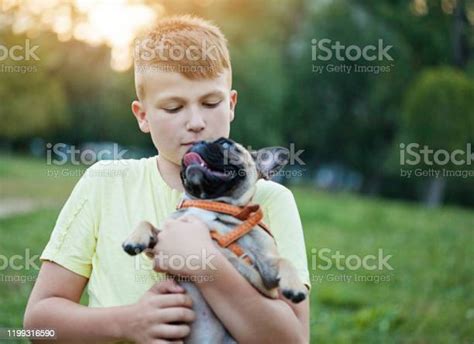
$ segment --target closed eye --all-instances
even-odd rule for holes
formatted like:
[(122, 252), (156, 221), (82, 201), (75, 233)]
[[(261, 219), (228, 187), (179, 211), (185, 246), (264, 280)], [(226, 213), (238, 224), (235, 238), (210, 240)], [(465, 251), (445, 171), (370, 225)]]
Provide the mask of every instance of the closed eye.
[(214, 108), (218, 106), (222, 101), (220, 101), (211, 103), (209, 102), (203, 103), (203, 107), (204, 106), (208, 108)]
[(171, 114), (179, 112), (183, 107), (181, 106), (173, 108), (163, 108), (164, 111), (168, 113), (172, 113)]

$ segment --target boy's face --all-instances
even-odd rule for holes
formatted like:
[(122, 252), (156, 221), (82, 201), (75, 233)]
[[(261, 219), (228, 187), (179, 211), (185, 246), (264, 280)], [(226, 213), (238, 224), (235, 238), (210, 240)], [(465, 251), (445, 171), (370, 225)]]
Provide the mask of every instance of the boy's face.
[(237, 92), (230, 89), (230, 72), (227, 68), (216, 79), (207, 79), (191, 80), (176, 72), (157, 70), (147, 73), (138, 73), (135, 81), (143, 86), (144, 94), (144, 99), (132, 102), (132, 110), (138, 121), (140, 129), (146, 133), (150, 132), (153, 142), (161, 157), (179, 165), (184, 154), (195, 141), (206, 140), (214, 140), (220, 137), (229, 137), (230, 123), (234, 117), (234, 111), (237, 100)]

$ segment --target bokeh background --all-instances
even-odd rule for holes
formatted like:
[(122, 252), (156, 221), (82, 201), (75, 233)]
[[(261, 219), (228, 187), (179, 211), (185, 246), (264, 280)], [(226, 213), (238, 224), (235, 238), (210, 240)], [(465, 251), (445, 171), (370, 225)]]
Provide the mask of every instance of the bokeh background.
[[(39, 269), (22, 262), (42, 252), (62, 205), (88, 164), (77, 165), (71, 160), (60, 166), (50, 160), (70, 148), (95, 152), (118, 148), (127, 150), (125, 157), (136, 158), (157, 154), (149, 137), (139, 131), (129, 107), (134, 98), (132, 56), (135, 35), (158, 19), (169, 14), (194, 14), (209, 19), (221, 27), (229, 42), (233, 68), (234, 87), (240, 95), (230, 137), (254, 148), (270, 145), (294, 146), (304, 163), (287, 167), (287, 174), (276, 180), (293, 189), (303, 222), (312, 284), (311, 303), (311, 342), (336, 343), (356, 342), (471, 343), (474, 339), (474, 156), (469, 161), (468, 148), (474, 141), (474, 0), (281, 0), (156, 0), (96, 0), (0, 0), (0, 328), (21, 328), (24, 308)], [(432, 150), (463, 151), (464, 164), (406, 164), (407, 144), (427, 145)], [(325, 52), (317, 43), (322, 40), (363, 48), (372, 45), (392, 46), (377, 60), (345, 57), (343, 61), (332, 50), (332, 58), (324, 60)], [(394, 270), (350, 269), (347, 261), (338, 269), (331, 254), (374, 256), (382, 248)], [(320, 250), (328, 249), (332, 268), (323, 271), (318, 264)], [(435, 177), (435, 171), (447, 171), (452, 175)], [(10, 261), (16, 254), (21, 257), (17, 266)]]

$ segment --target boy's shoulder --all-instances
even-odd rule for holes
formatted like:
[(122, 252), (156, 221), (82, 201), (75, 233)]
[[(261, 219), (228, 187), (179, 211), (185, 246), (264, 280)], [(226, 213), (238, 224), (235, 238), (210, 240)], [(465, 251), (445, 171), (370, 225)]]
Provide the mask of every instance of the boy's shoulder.
[(104, 160), (98, 161), (88, 168), (86, 173), (91, 176), (104, 177), (133, 178), (148, 173), (150, 169), (150, 165), (155, 157), (149, 157), (151, 158), (131, 159), (109, 160)]
[(257, 181), (256, 188), (256, 192), (252, 201), (259, 204), (264, 205), (275, 200), (279, 198), (292, 198), (293, 196), (292, 191), (283, 185), (270, 180), (261, 179)]
[(88, 190), (95, 188), (97, 192), (101, 191), (110, 190), (119, 187), (125, 187), (129, 189), (133, 187), (137, 187), (140, 182), (150, 182), (153, 178), (153, 169), (152, 169), (155, 158), (151, 156), (150, 158), (111, 160), (102, 160), (95, 163), (88, 168), (81, 179), (80, 183), (89, 186)]

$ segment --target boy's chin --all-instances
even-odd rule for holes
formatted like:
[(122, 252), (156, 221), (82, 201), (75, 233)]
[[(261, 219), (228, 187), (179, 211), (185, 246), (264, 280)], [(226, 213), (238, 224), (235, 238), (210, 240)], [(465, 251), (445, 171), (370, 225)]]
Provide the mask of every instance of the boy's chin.
[(179, 153), (179, 154), (172, 155), (168, 154), (160, 153), (158, 149), (158, 154), (159, 160), (166, 160), (167, 163), (171, 163), (175, 165), (181, 166), (182, 157), (184, 156), (185, 152), (186, 151), (180, 152)]

